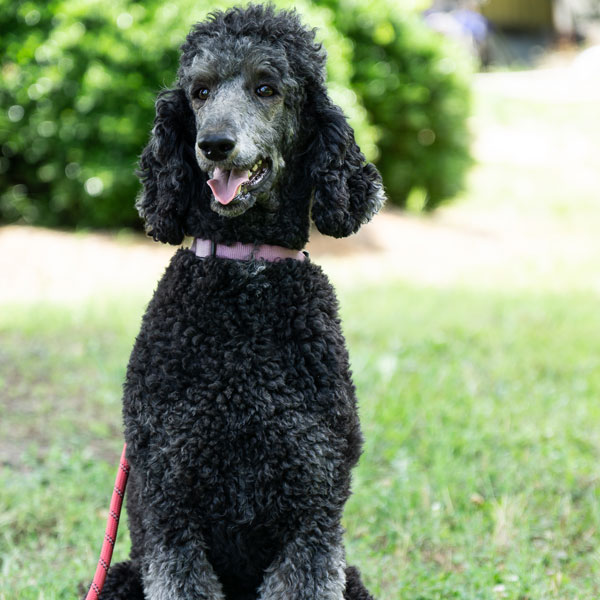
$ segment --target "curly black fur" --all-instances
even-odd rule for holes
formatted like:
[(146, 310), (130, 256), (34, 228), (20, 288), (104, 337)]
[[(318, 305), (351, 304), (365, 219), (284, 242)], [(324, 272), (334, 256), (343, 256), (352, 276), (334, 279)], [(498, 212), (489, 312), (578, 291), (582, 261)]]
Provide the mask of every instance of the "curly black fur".
[[(317, 265), (289, 259), (271, 263), (198, 257), (182, 248), (174, 256), (149, 305), (129, 362), (124, 393), (124, 422), (131, 472), (127, 503), (132, 544), (130, 561), (112, 567), (101, 600), (193, 600), (243, 600), (266, 599), (371, 600), (356, 569), (345, 566), (340, 518), (350, 491), (350, 472), (360, 455), (361, 439), (355, 396), (334, 291)], [(310, 214), (320, 231), (337, 237), (351, 234), (375, 213), (384, 198), (378, 172), (363, 158), (341, 110), (330, 102), (324, 86), (324, 53), (294, 12), (276, 12), (272, 7), (253, 6), (215, 13), (192, 29), (184, 45), (177, 87), (159, 94), (152, 137), (141, 158), (139, 174), (144, 188), (137, 207), (154, 239), (178, 245), (186, 234), (222, 243), (251, 242), (302, 248), (308, 239)], [(276, 145), (272, 154), (283, 158), (269, 189), (250, 201), (244, 213), (229, 218), (215, 211), (195, 143), (201, 117), (192, 97), (193, 77), (207, 47), (221, 58), (210, 67), (219, 83), (255, 67), (265, 55), (277, 71), (282, 92), (275, 125), (264, 135)]]

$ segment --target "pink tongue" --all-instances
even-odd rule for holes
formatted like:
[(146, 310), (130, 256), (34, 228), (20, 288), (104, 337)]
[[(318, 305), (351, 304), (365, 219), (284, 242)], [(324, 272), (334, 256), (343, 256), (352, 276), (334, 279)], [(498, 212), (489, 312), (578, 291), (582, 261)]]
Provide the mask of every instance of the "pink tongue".
[(246, 170), (237, 170), (239, 169), (226, 170), (216, 167), (212, 178), (207, 182), (211, 189), (217, 201), (224, 205), (230, 203), (237, 194), (241, 185), (245, 182), (249, 180), (249, 172)]

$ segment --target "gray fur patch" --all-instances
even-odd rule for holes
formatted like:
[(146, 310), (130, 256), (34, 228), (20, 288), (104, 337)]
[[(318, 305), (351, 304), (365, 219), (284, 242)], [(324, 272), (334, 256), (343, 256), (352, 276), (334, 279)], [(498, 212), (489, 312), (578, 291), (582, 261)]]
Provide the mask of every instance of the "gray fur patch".
[(346, 581), (345, 569), (346, 565), (343, 547), (340, 541), (334, 545), (322, 548), (316, 548), (298, 538), (286, 548), (284, 552), (266, 571), (264, 580), (259, 589), (259, 600), (343, 600)]
[(192, 549), (188, 547), (172, 548), (157, 547), (150, 556), (145, 557), (145, 563), (142, 569), (142, 578), (146, 600), (226, 600), (220, 583), (203, 550), (196, 548)]
[(383, 185), (380, 184), (376, 186), (376, 191), (373, 195), (373, 199), (371, 201), (371, 205), (369, 208), (369, 213), (367, 221), (371, 219), (383, 206), (386, 202), (387, 198)]
[[(296, 114), (286, 108), (286, 104), (296, 91), (287, 74), (288, 66), (284, 58), (273, 54), (272, 49), (263, 49), (259, 51), (242, 40), (239, 54), (243, 59), (232, 60), (230, 50), (227, 61), (205, 49), (194, 57), (190, 68), (185, 77), (185, 85), (196, 120), (197, 143), (206, 136), (223, 135), (235, 142), (235, 147), (226, 160), (219, 161), (218, 166), (226, 170), (234, 169), (248, 170), (260, 160), (266, 158), (270, 160), (271, 172), (263, 184), (256, 190), (250, 191), (238, 200), (235, 206), (224, 207), (215, 202), (211, 203), (211, 208), (224, 216), (238, 216), (258, 201), (271, 210), (276, 210), (279, 205), (275, 184), (285, 165), (282, 154), (287, 140), (294, 139), (290, 132), (297, 131)], [(211, 176), (217, 164), (205, 157), (196, 144), (196, 156), (199, 167)], [(275, 96), (261, 99), (256, 93), (257, 86), (267, 84), (276, 90)], [(196, 97), (198, 88), (208, 89), (208, 97), (203, 102)]]

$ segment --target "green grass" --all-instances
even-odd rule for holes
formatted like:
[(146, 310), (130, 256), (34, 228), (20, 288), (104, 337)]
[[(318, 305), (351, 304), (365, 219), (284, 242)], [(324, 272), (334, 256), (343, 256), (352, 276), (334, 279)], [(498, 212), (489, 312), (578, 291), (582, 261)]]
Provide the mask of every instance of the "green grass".
[[(69, 308), (42, 304), (23, 307), (3, 307), (0, 316), (0, 486), (0, 599), (5, 600), (75, 598), (78, 582), (91, 580), (100, 549), (122, 438), (120, 419), (120, 392), (127, 360), (143, 308), (142, 303), (116, 301)], [(115, 555), (116, 560), (128, 554), (127, 536), (121, 534)]]
[(600, 340), (590, 332), (600, 331), (596, 297), (523, 294), (511, 296), (392, 287), (355, 293), (346, 298), (345, 319), (360, 396), (366, 442), (364, 459), (355, 479), (355, 491), (346, 514), (352, 558), (361, 563), (380, 598), (430, 599), (437, 598), (491, 599), (598, 598), (600, 593), (599, 517), (600, 391)]
[[(373, 592), (382, 600), (489, 599), (597, 598), (600, 594), (600, 462), (600, 338), (600, 317), (596, 298), (584, 295), (503, 294), (455, 290), (422, 289), (394, 283), (379, 288), (343, 291), (340, 301), (360, 400), (365, 446), (345, 515), (349, 559), (360, 566)], [(128, 354), (139, 324), (143, 303), (108, 301), (75, 308), (40, 306), (27, 308), (7, 307), (0, 318), (1, 412), (3, 470), (0, 475), (0, 599), (74, 598), (77, 583), (93, 575), (120, 446), (120, 391)], [(122, 529), (115, 559), (128, 554), (127, 533)]]

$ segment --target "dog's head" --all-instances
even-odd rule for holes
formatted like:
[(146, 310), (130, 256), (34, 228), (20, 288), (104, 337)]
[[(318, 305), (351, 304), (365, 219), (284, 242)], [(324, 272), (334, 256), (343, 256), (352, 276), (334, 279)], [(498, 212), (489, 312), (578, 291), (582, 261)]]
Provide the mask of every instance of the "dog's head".
[(152, 137), (141, 158), (139, 173), (144, 187), (137, 206), (150, 234), (159, 241), (179, 244), (186, 234), (226, 242), (276, 243), (301, 248), (308, 238), (309, 213), (321, 232), (338, 237), (349, 235), (370, 219), (383, 203), (384, 195), (380, 177), (374, 166), (366, 163), (355, 142), (353, 133), (340, 109), (329, 100), (324, 84), (325, 53), (314, 40), (314, 32), (302, 26), (295, 12), (276, 12), (272, 7), (253, 6), (216, 13), (194, 27), (184, 43), (176, 88), (159, 93)]

